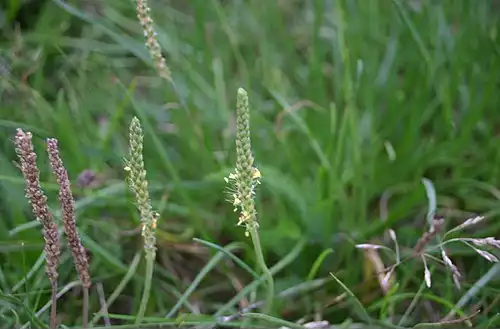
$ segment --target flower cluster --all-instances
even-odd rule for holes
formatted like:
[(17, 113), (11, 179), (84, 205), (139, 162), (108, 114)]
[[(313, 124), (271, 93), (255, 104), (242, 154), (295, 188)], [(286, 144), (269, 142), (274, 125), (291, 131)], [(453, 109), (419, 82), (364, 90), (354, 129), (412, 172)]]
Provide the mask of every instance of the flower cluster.
[(245, 225), (247, 229), (246, 234), (248, 237), (250, 229), (258, 228), (255, 205), (255, 188), (260, 182), (262, 176), (260, 172), (254, 165), (254, 158), (252, 152), (250, 133), (250, 113), (248, 95), (244, 89), (239, 88), (237, 95), (236, 143), (236, 168), (229, 176), (225, 178), (226, 183), (231, 183), (230, 192), (230, 201), (235, 208), (235, 211), (240, 210), (240, 215), (238, 221), (238, 225)]

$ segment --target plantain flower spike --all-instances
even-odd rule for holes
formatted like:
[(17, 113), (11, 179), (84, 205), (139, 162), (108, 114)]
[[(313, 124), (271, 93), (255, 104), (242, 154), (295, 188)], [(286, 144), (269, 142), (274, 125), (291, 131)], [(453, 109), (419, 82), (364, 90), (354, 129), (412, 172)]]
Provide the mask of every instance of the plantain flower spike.
[(257, 214), (254, 199), (256, 186), (260, 184), (261, 174), (259, 170), (254, 165), (254, 158), (252, 152), (250, 132), (250, 114), (248, 94), (243, 88), (239, 88), (237, 94), (236, 136), (236, 168), (229, 176), (225, 178), (226, 183), (231, 184), (231, 195), (230, 200), (235, 208), (235, 211), (240, 210), (239, 219), (237, 225), (246, 226), (246, 234), (248, 237), (250, 229), (258, 228)]

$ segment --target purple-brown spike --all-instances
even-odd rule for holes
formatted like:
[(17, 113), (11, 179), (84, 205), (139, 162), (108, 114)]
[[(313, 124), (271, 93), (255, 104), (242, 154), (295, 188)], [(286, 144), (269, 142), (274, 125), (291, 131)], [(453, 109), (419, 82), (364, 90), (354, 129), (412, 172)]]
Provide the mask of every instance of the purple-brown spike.
[(25, 133), (22, 129), (17, 129), (17, 133), (15, 137), (16, 152), (20, 161), (20, 166), (24, 179), (26, 187), (25, 192), (28, 200), (32, 207), (32, 211), (36, 218), (42, 225), (43, 235), (45, 242), (44, 250), (46, 259), (46, 272), (52, 287), (52, 301), (50, 323), (50, 328), (55, 328), (56, 324), (56, 310), (58, 267), (60, 256), (60, 241), (58, 229), (48, 208), (47, 203), (47, 199), (40, 185), (39, 170), (36, 163), (37, 158), (32, 141), (32, 134), (29, 132)]
[(59, 198), (61, 206), (62, 221), (67, 240), (73, 256), (74, 262), (82, 284), (84, 288), (84, 296), (83, 327), (87, 327), (88, 317), (88, 294), (91, 283), (91, 279), (89, 271), (89, 264), (86, 251), (78, 234), (76, 224), (75, 205), (67, 170), (66, 170), (60, 157), (57, 139), (47, 139), (47, 149), (49, 156), (51, 166), (59, 187)]

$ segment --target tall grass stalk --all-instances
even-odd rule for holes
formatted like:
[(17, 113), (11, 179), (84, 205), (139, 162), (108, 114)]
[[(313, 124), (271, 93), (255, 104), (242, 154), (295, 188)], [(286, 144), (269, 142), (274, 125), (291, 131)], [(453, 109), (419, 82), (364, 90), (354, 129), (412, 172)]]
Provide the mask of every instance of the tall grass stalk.
[(82, 243), (77, 230), (76, 221), (76, 214), (75, 203), (71, 188), (71, 184), (68, 173), (61, 158), (57, 139), (49, 138), (47, 141), (47, 151), (49, 156), (50, 164), (59, 186), (59, 200), (60, 202), (63, 226), (74, 261), (75, 267), (79, 275), (83, 288), (82, 327), (87, 328), (88, 324), (89, 302), (89, 292), (91, 285), (91, 278), (89, 268), (89, 263), (85, 248)]
[(147, 307), (150, 295), (156, 252), (156, 239), (155, 234), (157, 222), (157, 215), (152, 209), (148, 188), (148, 182), (146, 176), (146, 171), (143, 158), (143, 131), (139, 119), (135, 116), (131, 122), (129, 132), (129, 155), (126, 161), (125, 171), (128, 173), (128, 183), (130, 188), (135, 195), (136, 205), (140, 213), (140, 217), (142, 228), (142, 235), (144, 239), (144, 247), (146, 262), (146, 273), (142, 295), (138, 312), (136, 318), (136, 324), (141, 323)]
[(31, 205), (33, 213), (37, 219), (42, 225), (42, 230), (45, 243), (44, 250), (46, 262), (46, 272), (51, 284), (51, 299), (50, 328), (56, 328), (57, 306), (57, 290), (58, 266), (60, 259), (60, 239), (58, 229), (53, 219), (52, 213), (48, 210), (47, 199), (40, 185), (40, 172), (36, 162), (37, 158), (32, 141), (32, 134), (29, 132), (25, 133), (22, 129), (18, 129), (15, 138), (16, 152), (20, 161), (20, 166), (24, 179), (26, 187), (25, 189), (26, 197)]
[(255, 188), (260, 182), (261, 175), (259, 170), (254, 165), (254, 158), (252, 152), (250, 132), (250, 113), (248, 95), (244, 88), (239, 88), (237, 95), (236, 148), (237, 157), (235, 170), (226, 178), (226, 182), (232, 182), (230, 202), (231, 201), (235, 207), (235, 211), (240, 210), (238, 225), (246, 225), (246, 236), (250, 235), (252, 240), (257, 262), (267, 280), (267, 296), (264, 311), (268, 312), (272, 311), (272, 306), (274, 295), (274, 282), (273, 277), (265, 261), (261, 245), (258, 231), (259, 227), (254, 197), (255, 197)]
[(171, 74), (164, 57), (162, 53), (160, 45), (157, 39), (157, 33), (154, 27), (154, 22), (151, 16), (151, 10), (148, 5), (147, 0), (136, 0), (136, 11), (138, 19), (142, 27), (145, 38), (145, 42), (146, 46), (150, 53), (150, 55), (154, 62), (157, 71), (160, 77), (171, 81)]

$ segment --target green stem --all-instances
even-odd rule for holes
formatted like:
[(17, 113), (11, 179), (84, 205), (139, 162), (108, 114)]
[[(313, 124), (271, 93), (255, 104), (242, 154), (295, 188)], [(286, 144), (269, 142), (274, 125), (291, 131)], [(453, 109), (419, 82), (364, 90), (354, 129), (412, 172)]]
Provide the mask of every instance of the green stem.
[(262, 268), (263, 273), (267, 280), (267, 296), (265, 305), (264, 309), (264, 313), (271, 313), (274, 296), (274, 283), (273, 276), (266, 264), (262, 250), (259, 236), (258, 232), (258, 228), (253, 225), (249, 230), (253, 243), (258, 265)]
[(155, 258), (153, 253), (147, 251), (146, 258), (146, 274), (144, 283), (143, 292), (138, 313), (136, 317), (135, 325), (141, 323), (145, 313), (148, 303), (150, 295), (152, 278), (153, 276), (154, 260)]

